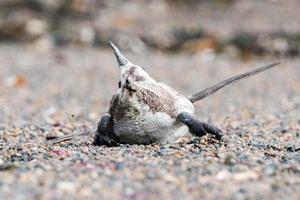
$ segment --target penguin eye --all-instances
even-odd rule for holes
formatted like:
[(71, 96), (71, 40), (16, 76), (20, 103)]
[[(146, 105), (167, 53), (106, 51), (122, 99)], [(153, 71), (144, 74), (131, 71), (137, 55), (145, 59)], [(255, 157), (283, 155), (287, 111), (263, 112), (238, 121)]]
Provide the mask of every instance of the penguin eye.
[(118, 82), (118, 87), (121, 88), (121, 81)]

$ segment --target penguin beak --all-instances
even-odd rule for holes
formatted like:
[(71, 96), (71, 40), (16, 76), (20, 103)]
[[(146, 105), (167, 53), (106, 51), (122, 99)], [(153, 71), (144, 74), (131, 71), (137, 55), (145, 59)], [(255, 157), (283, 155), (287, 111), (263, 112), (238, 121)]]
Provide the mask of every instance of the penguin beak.
[(131, 62), (125, 57), (114, 43), (110, 41), (109, 43), (113, 50), (116, 57), (118, 63), (120, 67), (124, 66), (129, 63)]

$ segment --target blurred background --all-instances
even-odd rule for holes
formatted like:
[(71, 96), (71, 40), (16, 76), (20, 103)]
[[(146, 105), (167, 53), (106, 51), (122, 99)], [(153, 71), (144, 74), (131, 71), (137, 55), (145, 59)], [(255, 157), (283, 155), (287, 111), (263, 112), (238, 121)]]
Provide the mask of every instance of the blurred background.
[(279, 55), (298, 56), (300, 49), (300, 26), (298, 13), (299, 1), (295, 0), (284, 1), (276, 0), (267, 0), (263, 1), (255, 0), (242, 1), (230, 0), (214, 0), (210, 1), (200, 0), (152, 0), (148, 1), (126, 0), (111, 0), (107, 1), (101, 0), (0, 0), (0, 41), (5, 42), (20, 42), (37, 46), (42, 49), (72, 45), (95, 47), (99, 48), (106, 47), (109, 40), (115, 41), (123, 48), (139, 53), (149, 48), (156, 50), (171, 51), (201, 52), (208, 49), (220, 53), (224, 52), (231, 55), (242, 54), (268, 55), (272, 54)]
[[(155, 78), (172, 86), (184, 94), (189, 95), (216, 82), (233, 75), (283, 58), (290, 63), (296, 65), (300, 50), (300, 23), (299, 12), (300, 2), (296, 0), (283, 1), (277, 0), (213, 0), (209, 1), (201, 0), (85, 0), (0, 0), (0, 79), (1, 83), (0, 92), (0, 122), (7, 123), (48, 122), (80, 119), (94, 122), (99, 118), (99, 114), (105, 112), (118, 81), (118, 71), (115, 60), (108, 45), (108, 41), (114, 41), (134, 63), (144, 66)], [(232, 104), (244, 106), (255, 104), (252, 108), (257, 111), (266, 99), (268, 94), (270, 98), (274, 97), (269, 86), (264, 85), (266, 79), (276, 80), (280, 87), (274, 94), (283, 90), (291, 84), (292, 92), (299, 90), (299, 71), (295, 68), (282, 68), (276, 73), (267, 72), (268, 75), (261, 75), (253, 80), (245, 81), (238, 86), (242, 90), (229, 89), (221, 93), (227, 97), (217, 96), (200, 106), (197, 114), (233, 112)], [(277, 108), (281, 101), (272, 100), (268, 107)], [(236, 97), (243, 99), (250, 95), (261, 99), (255, 101), (251, 98), (239, 102)], [(258, 95), (265, 94), (264, 98)]]

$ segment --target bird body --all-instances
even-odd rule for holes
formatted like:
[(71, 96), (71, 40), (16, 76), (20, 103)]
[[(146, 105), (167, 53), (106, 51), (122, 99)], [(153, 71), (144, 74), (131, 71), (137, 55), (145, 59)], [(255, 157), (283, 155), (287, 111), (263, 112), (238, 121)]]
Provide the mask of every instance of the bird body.
[(188, 130), (187, 127), (176, 119), (178, 114), (182, 112), (187, 112), (193, 115), (194, 109), (193, 104), (185, 97), (179, 94), (178, 92), (164, 84), (154, 81), (137, 81), (125, 83), (113, 97), (110, 104), (109, 113), (114, 120), (114, 126), (113, 130), (120, 143), (130, 143), (128, 144), (139, 143), (145, 144), (152, 143), (172, 143), (182, 136), (188, 134)]
[(119, 65), (120, 73), (119, 89), (116, 94), (112, 96), (109, 109), (107, 113), (103, 115), (98, 125), (98, 128), (94, 140), (94, 145), (103, 145), (112, 146), (119, 143), (134, 144), (167, 143), (173, 143), (179, 138), (190, 133), (200, 137), (208, 133), (214, 135), (217, 139), (221, 139), (222, 135), (222, 131), (214, 126), (210, 124), (200, 121), (194, 116), (194, 108), (193, 103), (214, 93), (220, 89), (231, 83), (249, 76), (262, 72), (279, 64), (275, 63), (246, 73), (235, 76), (197, 93), (188, 98), (182, 95), (170, 87), (160, 82), (155, 81), (143, 68), (130, 62), (113, 43), (110, 43)]

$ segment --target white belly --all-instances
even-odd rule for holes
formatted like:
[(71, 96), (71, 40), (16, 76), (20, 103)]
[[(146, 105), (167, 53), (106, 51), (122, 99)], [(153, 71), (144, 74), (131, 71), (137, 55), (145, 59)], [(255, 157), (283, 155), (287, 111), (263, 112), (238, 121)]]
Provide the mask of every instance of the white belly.
[(180, 137), (189, 133), (187, 127), (180, 122), (164, 113), (153, 113), (149, 112), (144, 115), (140, 115), (140, 116), (136, 118), (131, 120), (131, 119), (116, 121), (114, 125), (114, 132), (118, 139), (120, 143), (137, 144), (163, 143), (171, 143), (176, 141)]
[[(163, 101), (168, 102), (161, 95), (169, 96), (173, 103), (168, 107), (165, 112), (159, 111), (155, 107), (151, 107), (143, 101), (135, 94), (130, 95), (127, 91), (119, 94), (118, 103), (115, 102), (111, 107), (111, 113), (114, 120), (114, 133), (119, 143), (136, 144), (165, 143), (171, 143), (175, 141), (179, 138), (189, 133), (186, 126), (176, 119), (177, 115), (181, 112), (187, 112), (193, 114), (194, 110), (193, 104), (186, 98), (174, 92), (172, 94), (168, 89), (165, 85), (161, 90), (157, 90), (157, 96), (156, 101)], [(151, 103), (156, 104), (152, 102)]]

